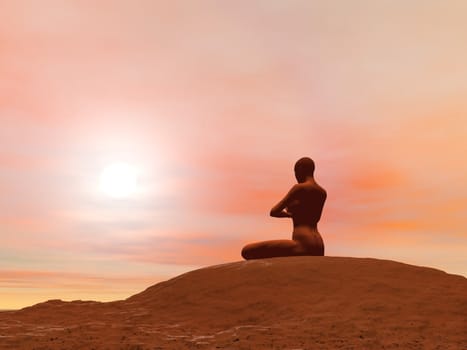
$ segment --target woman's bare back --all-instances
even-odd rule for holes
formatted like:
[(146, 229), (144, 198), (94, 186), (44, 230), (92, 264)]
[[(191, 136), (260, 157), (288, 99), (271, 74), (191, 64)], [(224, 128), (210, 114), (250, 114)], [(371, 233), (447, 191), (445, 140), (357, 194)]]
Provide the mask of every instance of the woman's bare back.
[(323, 208), (327, 195), (326, 191), (314, 181), (312, 182), (307, 182), (297, 185), (298, 189), (294, 197), (287, 207), (287, 211), (292, 214), (293, 224), (294, 228), (301, 226), (307, 226), (312, 229), (316, 229), (318, 221), (320, 220)]
[(317, 224), (321, 217), (323, 207), (327, 196), (326, 191), (315, 182), (299, 184), (300, 188), (297, 193), (296, 197), (286, 209), (292, 214), (293, 226), (292, 240), (299, 242), (305, 252), (313, 253), (311, 255), (324, 255), (324, 242), (317, 228)]

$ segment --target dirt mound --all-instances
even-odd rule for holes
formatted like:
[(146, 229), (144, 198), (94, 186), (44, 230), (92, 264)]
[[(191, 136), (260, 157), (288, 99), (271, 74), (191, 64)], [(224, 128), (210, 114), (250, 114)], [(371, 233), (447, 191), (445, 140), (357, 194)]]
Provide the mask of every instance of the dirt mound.
[(402, 349), (456, 349), (467, 348), (465, 329), (467, 322), (467, 278), (449, 274), (436, 269), (405, 264), (393, 261), (368, 258), (302, 256), (243, 261), (212, 266), (192, 271), (155, 285), (125, 300), (108, 303), (84, 301), (65, 302), (53, 300), (20, 310), (0, 313), (0, 349), (152, 349), (278, 349)]

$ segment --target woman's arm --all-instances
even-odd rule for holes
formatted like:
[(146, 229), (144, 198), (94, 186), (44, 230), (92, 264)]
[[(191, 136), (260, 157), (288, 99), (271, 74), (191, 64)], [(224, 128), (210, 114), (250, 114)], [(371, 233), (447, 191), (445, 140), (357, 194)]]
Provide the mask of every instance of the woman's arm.
[(296, 183), (289, 191), (283, 199), (272, 208), (270, 212), (270, 216), (279, 218), (282, 217), (287, 217), (291, 218), (292, 214), (286, 210), (285, 210), (292, 200), (294, 200), (297, 192), (299, 188), (299, 187)]

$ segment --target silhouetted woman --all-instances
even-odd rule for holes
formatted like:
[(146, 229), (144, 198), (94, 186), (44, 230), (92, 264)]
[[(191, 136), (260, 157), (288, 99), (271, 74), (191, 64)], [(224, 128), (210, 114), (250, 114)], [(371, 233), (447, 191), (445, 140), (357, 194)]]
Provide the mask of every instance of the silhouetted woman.
[(303, 157), (296, 162), (294, 169), (297, 182), (280, 202), (270, 210), (270, 215), (274, 217), (290, 217), (293, 221), (293, 227), (292, 240), (272, 240), (252, 243), (245, 246), (242, 250), (241, 254), (244, 259), (257, 259), (274, 257), (307, 255), (320, 256), (324, 256), (324, 243), (317, 227), (327, 195), (325, 190), (317, 184), (313, 176), (315, 167), (313, 160), (307, 157)]

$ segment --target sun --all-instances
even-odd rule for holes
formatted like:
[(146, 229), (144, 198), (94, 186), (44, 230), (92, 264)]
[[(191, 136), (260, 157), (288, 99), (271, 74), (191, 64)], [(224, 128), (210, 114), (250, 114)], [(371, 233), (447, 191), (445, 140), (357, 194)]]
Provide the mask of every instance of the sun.
[(113, 198), (126, 198), (136, 192), (137, 188), (137, 172), (135, 167), (127, 163), (120, 162), (122, 163), (113, 163), (104, 168), (101, 174), (100, 179), (99, 187), (102, 192)]

